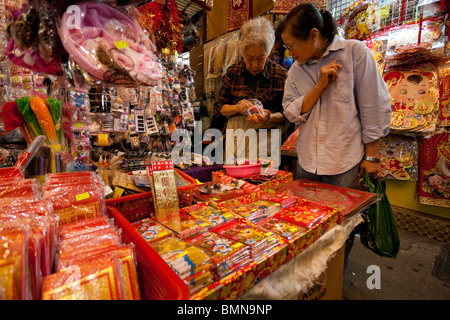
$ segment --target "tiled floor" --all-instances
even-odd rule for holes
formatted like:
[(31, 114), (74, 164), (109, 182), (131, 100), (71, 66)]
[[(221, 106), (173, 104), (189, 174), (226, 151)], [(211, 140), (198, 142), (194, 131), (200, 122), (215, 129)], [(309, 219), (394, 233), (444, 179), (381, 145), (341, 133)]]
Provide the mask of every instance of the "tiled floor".
[[(393, 213), (398, 227), (399, 228), (416, 233), (420, 235), (424, 235), (430, 238), (445, 242), (450, 243), (450, 220), (426, 214), (400, 207), (392, 206)], [(447, 208), (443, 208), (443, 210), (450, 210)]]

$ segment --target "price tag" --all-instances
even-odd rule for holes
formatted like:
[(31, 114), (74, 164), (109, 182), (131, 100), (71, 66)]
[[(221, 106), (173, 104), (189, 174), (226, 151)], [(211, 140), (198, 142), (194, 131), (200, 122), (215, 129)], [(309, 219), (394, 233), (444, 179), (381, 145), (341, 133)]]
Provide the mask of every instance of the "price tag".
[(76, 195), (76, 200), (79, 201), (84, 200), (90, 198), (90, 194), (87, 192), (84, 193)]
[(128, 43), (124, 40), (120, 41), (118, 41), (114, 42), (114, 43), (117, 48), (117, 49), (121, 49), (124, 48), (129, 47)]

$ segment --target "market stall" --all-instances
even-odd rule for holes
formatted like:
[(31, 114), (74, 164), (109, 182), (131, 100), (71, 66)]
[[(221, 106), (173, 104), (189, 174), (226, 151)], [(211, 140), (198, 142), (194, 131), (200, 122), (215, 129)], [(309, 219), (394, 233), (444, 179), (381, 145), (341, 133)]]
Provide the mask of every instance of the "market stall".
[[(210, 117), (223, 74), (238, 58), (237, 29), (253, 15), (265, 15), (274, 22), (299, 1), (263, 1), (257, 4), (247, 1), (239, 8), (227, 8), (236, 15), (208, 30), (212, 20), (227, 2), (158, 0), (139, 3), (132, 1), (86, 2), (68, 1), (43, 3), (5, 0), (0, 3), (1, 80), (0, 193), (0, 299), (23, 300), (96, 300), (189, 299), (196, 300), (249, 299), (312, 299), (315, 290), (321, 298), (340, 299), (344, 242), (368, 209), (380, 200), (378, 194), (296, 179), (295, 128), (283, 139), (284, 167), (272, 168), (268, 159), (258, 159), (256, 171), (250, 174), (232, 173), (247, 166), (246, 162), (223, 166), (223, 159), (203, 151), (221, 145), (202, 130), (192, 103), (200, 101), (206, 105), (205, 118)], [(407, 1), (398, 1), (403, 9), (400, 21), (392, 18), (395, 6), (387, 8), (378, 4), (357, 2), (345, 7), (339, 20), (342, 36), (363, 41), (371, 49), (389, 88), (393, 107), (391, 133), (379, 143), (384, 180), (417, 183), (417, 199), (420, 204), (449, 210), (449, 158), (448, 67), (448, 8), (414, 4), (414, 18), (407, 10)], [(406, 100), (403, 87), (421, 83), (427, 89)], [(279, 63), (288, 69), (293, 60), (280, 46)], [(362, 15), (371, 18), (363, 26), (357, 18)]]

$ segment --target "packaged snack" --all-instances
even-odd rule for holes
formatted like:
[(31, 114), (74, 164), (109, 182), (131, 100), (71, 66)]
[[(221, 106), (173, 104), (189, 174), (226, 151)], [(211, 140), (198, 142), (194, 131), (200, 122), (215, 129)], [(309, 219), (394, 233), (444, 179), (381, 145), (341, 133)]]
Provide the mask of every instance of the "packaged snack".
[(307, 231), (305, 227), (284, 221), (275, 217), (269, 217), (257, 223), (261, 227), (269, 231), (279, 235), (281, 237), (289, 241), (297, 238)]
[(191, 245), (184, 241), (174, 237), (172, 237), (158, 242), (152, 245), (153, 249), (161, 256), (177, 275), (186, 282), (192, 295), (203, 287), (213, 282), (213, 277), (211, 272), (212, 264), (210, 257), (201, 249)]
[(278, 212), (282, 208), (280, 204), (272, 201), (261, 200), (257, 200), (251, 203), (246, 203), (227, 208), (230, 211), (241, 216), (246, 219), (253, 222), (258, 221), (274, 214)]
[(173, 233), (167, 228), (150, 218), (147, 218), (142, 220), (131, 223), (136, 229), (144, 238), (148, 242), (151, 244), (159, 241), (166, 238), (173, 236)]
[(206, 205), (208, 206), (203, 206), (197, 209), (191, 210), (189, 212), (190, 215), (206, 222), (212, 227), (216, 226), (235, 219), (235, 217), (232, 213), (220, 208), (210, 205)]
[(220, 235), (211, 231), (207, 231), (198, 236), (185, 240), (190, 244), (197, 246), (201, 248), (210, 255), (212, 261), (215, 265), (214, 271), (216, 275), (216, 281), (234, 271), (242, 267), (251, 261), (250, 247), (242, 243)]
[(221, 235), (250, 246), (251, 250), (252, 260), (257, 261), (261, 260), (265, 254), (269, 254), (272, 249), (282, 244), (282, 240), (271, 232), (262, 229), (252, 223), (247, 221), (244, 219), (237, 219), (212, 229), (215, 232)]

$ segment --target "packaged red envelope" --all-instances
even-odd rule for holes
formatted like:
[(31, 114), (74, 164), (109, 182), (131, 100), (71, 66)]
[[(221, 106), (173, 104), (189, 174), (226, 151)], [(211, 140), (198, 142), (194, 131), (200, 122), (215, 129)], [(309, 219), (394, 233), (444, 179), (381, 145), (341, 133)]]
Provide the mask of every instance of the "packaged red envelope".
[(333, 214), (339, 210), (312, 201), (301, 199), (295, 207), (285, 208), (278, 213), (273, 216), (275, 217), (295, 223), (305, 227), (309, 229), (310, 228), (319, 223), (329, 216)]
[(41, 186), (43, 191), (55, 188), (60, 186), (77, 185), (84, 185), (88, 184), (91, 185), (95, 185), (100, 188), (103, 188), (104, 186), (100, 176), (92, 172), (82, 172), (82, 174), (78, 173), (59, 173), (49, 174), (46, 178), (45, 183)]
[(28, 280), (28, 233), (26, 229), (22, 228), (7, 228), (3, 229), (0, 229), (0, 291), (2, 296), (2, 300), (26, 300), (30, 298), (30, 292)]
[(53, 248), (55, 241), (54, 237), (55, 221), (53, 216), (39, 216), (30, 214), (28, 217), (6, 214), (0, 214), (0, 228), (10, 225), (24, 225), (29, 226), (32, 239), (35, 241), (35, 246), (39, 246), (39, 249), (35, 249), (41, 253), (36, 259), (39, 259), (41, 264), (38, 271), (41, 271), (42, 276), (46, 276), (50, 274), (52, 268), (54, 251)]
[(103, 248), (92, 252), (80, 254), (73, 257), (68, 257), (63, 259), (59, 259), (57, 269), (59, 271), (69, 268), (72, 266), (77, 264), (76, 260), (90, 259), (99, 255), (103, 255), (106, 253), (114, 253), (119, 257), (122, 263), (125, 295), (124, 299), (129, 300), (140, 300), (140, 294), (138, 280), (137, 278), (136, 261), (133, 248), (131, 245), (118, 245), (105, 248)]
[(288, 240), (296, 239), (306, 232), (307, 228), (300, 225), (291, 223), (287, 221), (282, 220), (275, 217), (269, 217), (257, 223), (261, 227), (276, 234), (285, 239)]
[(51, 201), (54, 212), (59, 218), (59, 225), (77, 222), (77, 221), (99, 217), (105, 215), (106, 207), (103, 190), (95, 186), (85, 185), (77, 185), (79, 186), (67, 185), (43, 191), (43, 197)]
[(173, 236), (173, 232), (159, 223), (150, 218), (147, 218), (142, 220), (131, 223), (136, 229), (144, 238), (147, 242), (151, 244), (159, 241), (166, 238)]
[(58, 246), (58, 256), (71, 255), (75, 255), (96, 250), (103, 248), (120, 244), (121, 242), (120, 236), (118, 234), (115, 230), (108, 228), (110, 229), (101, 230), (78, 236), (73, 237), (59, 241)]
[(118, 256), (109, 253), (95, 256), (88, 259), (78, 260), (72, 265), (45, 278), (42, 287), (42, 300), (121, 300), (125, 299), (122, 262)]
[(105, 215), (100, 217), (86, 220), (85, 220), (70, 224), (63, 225), (58, 228), (58, 238), (60, 241), (76, 236), (80, 236), (80, 235), (109, 228), (111, 228), (112, 224)]
[(182, 239), (184, 239), (201, 233), (206, 231), (210, 229), (210, 224), (206, 221), (194, 216), (184, 213), (180, 213), (179, 218), (180, 216), (180, 228), (179, 232), (172, 230)]
[(211, 282), (213, 276), (210, 271), (213, 265), (209, 256), (203, 250), (175, 237), (171, 237), (158, 242), (152, 245), (153, 248), (166, 262), (179, 277), (184, 280), (190, 290), (191, 295)]
[(26, 244), (28, 247), (28, 284), (29, 288), (28, 299), (35, 300), (40, 299), (40, 289), (42, 282), (42, 264), (41, 260), (42, 256), (42, 249), (44, 245), (44, 238), (38, 229), (25, 223), (30, 221), (16, 220), (18, 221), (9, 222), (0, 224), (0, 230), (19, 230), (23, 228), (27, 228), (27, 240)]
[(9, 198), (30, 197), (36, 197), (40, 196), (40, 186), (39, 182), (35, 179), (22, 179), (14, 181), (12, 184), (6, 184), (0, 185), (0, 198)]
[[(12, 222), (17, 219), (34, 218), (34, 220), (36, 216), (40, 217), (38, 221), (48, 227), (48, 252), (50, 260), (50, 264), (52, 266), (55, 247), (57, 222), (54, 214), (53, 216), (51, 204), (41, 199), (34, 199), (29, 201), (9, 202), (0, 202), (0, 220)], [(48, 267), (44, 267), (43, 271), (45, 276), (47, 273)], [(42, 253), (47, 256), (47, 249)], [(47, 258), (43, 262), (48, 262)]]

